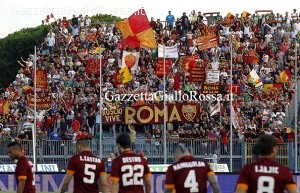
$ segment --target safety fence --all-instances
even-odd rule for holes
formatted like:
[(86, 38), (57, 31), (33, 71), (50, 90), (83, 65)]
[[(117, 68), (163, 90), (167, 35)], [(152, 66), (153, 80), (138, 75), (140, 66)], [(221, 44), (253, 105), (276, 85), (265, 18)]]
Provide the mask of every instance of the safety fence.
[[(180, 142), (185, 144), (196, 158), (207, 160), (217, 158), (217, 163), (230, 164), (230, 153), (229, 144), (224, 144), (219, 140), (195, 139), (193, 140), (167, 140), (166, 149), (166, 164), (170, 164), (174, 162), (173, 155), (174, 147)], [(37, 164), (57, 164), (60, 171), (66, 169), (69, 158), (76, 153), (75, 141), (71, 140), (65, 141), (39, 141), (37, 144), (36, 155), (37, 153)], [(143, 152), (145, 157), (147, 157), (149, 164), (164, 164), (165, 159), (164, 152), (164, 145), (162, 140), (138, 138), (132, 146), (136, 153)], [(239, 171), (244, 164), (251, 162), (251, 156), (252, 146), (256, 143), (253, 141), (247, 141), (233, 140), (232, 156), (233, 162), (233, 171)], [(289, 167), (293, 170), (295, 157), (294, 148), (294, 142), (288, 142), (286, 143), (280, 143), (277, 158), (278, 162)], [(115, 138), (106, 138), (102, 140), (102, 151), (103, 159), (106, 160), (111, 152), (117, 153), (118, 151)], [(12, 164), (13, 162), (7, 155), (7, 151), (6, 147), (8, 143), (0, 140), (0, 164)], [(22, 141), (21, 143), (25, 154), (28, 158), (33, 160), (32, 145), (32, 141)], [(90, 141), (90, 148), (95, 155), (100, 155), (100, 139), (94, 139)]]

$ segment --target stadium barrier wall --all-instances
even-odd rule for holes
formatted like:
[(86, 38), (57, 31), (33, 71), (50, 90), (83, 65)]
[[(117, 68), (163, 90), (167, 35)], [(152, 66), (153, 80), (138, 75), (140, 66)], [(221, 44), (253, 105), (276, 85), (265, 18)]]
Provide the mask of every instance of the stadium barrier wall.
[[(179, 142), (185, 143), (187, 147), (191, 148), (192, 154), (199, 159), (205, 159), (212, 158), (213, 154), (217, 154), (219, 164), (227, 164), (229, 168), (230, 160), (229, 153), (230, 151), (229, 144), (224, 144), (219, 140), (209, 140), (205, 139), (189, 140), (184, 140), (168, 140), (166, 145), (167, 149), (167, 164), (174, 163), (173, 154), (174, 149)], [(39, 141), (37, 151), (37, 164), (57, 164), (59, 171), (67, 170), (66, 169), (69, 160), (76, 152), (75, 145), (75, 141), (69, 140), (65, 141)], [(163, 142), (152, 139), (147, 141), (145, 138), (137, 138), (133, 149), (135, 149), (136, 153), (143, 151), (148, 160), (148, 164), (160, 164), (164, 163), (164, 155)], [(252, 148), (256, 141), (245, 141), (233, 140), (233, 147), (232, 151), (233, 159), (233, 172), (239, 172), (243, 165), (251, 162), (252, 152), (251, 154)], [(294, 162), (294, 146), (293, 142), (289, 142), (285, 143), (281, 143), (277, 156), (277, 161), (293, 170)], [(103, 145), (102, 153), (104, 162), (106, 161), (111, 152), (118, 152), (117, 147), (115, 142), (115, 138), (106, 138), (102, 141)], [(0, 140), (0, 164), (13, 164), (13, 161), (7, 156), (6, 142)], [(22, 141), (21, 143), (26, 156), (33, 162), (32, 149), (32, 141)], [(96, 138), (91, 141), (91, 150), (95, 155), (99, 155), (100, 150), (99, 146), (100, 142)]]
[[(50, 174), (40, 173), (36, 175), (36, 186), (37, 192), (60, 192), (63, 181), (65, 174), (63, 173), (54, 173)], [(222, 193), (230, 193), (234, 192), (235, 187), (238, 176), (238, 174), (218, 173), (217, 175), (218, 179)], [(0, 174), (0, 187), (1, 191), (16, 191), (16, 183), (14, 174), (10, 173)], [(152, 178), (153, 176), (152, 187), (152, 193), (164, 193), (165, 178), (165, 174), (159, 173), (153, 173)], [(298, 192), (300, 189), (300, 175), (294, 175), (294, 178), (297, 184)], [(69, 192), (73, 192), (73, 180), (72, 180), (69, 187)], [(208, 187), (208, 193), (212, 193), (211, 187)]]

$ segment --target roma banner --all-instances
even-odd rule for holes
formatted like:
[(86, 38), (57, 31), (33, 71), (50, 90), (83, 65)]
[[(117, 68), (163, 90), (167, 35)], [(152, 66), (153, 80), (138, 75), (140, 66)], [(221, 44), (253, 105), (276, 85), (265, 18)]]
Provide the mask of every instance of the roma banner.
[[(142, 106), (126, 107), (125, 110), (125, 124), (128, 124), (130, 119), (131, 120), (133, 124), (152, 124), (159, 123), (159, 124), (164, 122), (164, 105), (162, 104), (159, 104), (155, 105), (148, 105)], [(196, 122), (196, 121), (200, 116), (200, 106), (199, 104), (187, 103), (179, 103), (177, 104), (167, 104), (166, 107), (166, 122), (182, 122), (186, 123), (191, 122)]]
[(207, 70), (206, 73), (206, 78), (205, 82), (210, 83), (214, 83), (219, 82), (220, 72), (219, 70)]
[(199, 50), (204, 50), (212, 48), (218, 46), (218, 40), (216, 35), (214, 34), (210, 34), (208, 35), (202, 36), (196, 39), (197, 45)]
[(182, 59), (182, 66), (185, 70), (186, 72), (190, 70), (189, 69), (193, 67), (194, 64), (195, 66), (196, 57), (194, 56), (183, 56)]
[(36, 88), (46, 89), (48, 88), (47, 75), (47, 71), (45, 70), (36, 70)]
[(205, 65), (204, 63), (200, 63), (200, 65), (196, 65), (190, 68), (189, 70), (190, 74), (189, 78), (189, 82), (204, 82), (205, 80), (206, 73), (205, 70), (206, 70)]
[(8, 100), (2, 99), (0, 101), (0, 114), (5, 115), (5, 114), (9, 114), (9, 105)]
[[(36, 108), (39, 109), (47, 109), (51, 108), (51, 103), (52, 105), (51, 99), (51, 95), (50, 95), (46, 93), (41, 93), (43, 94), (37, 94), (36, 103)], [(34, 96), (31, 96), (29, 101), (28, 102), (29, 107), (33, 108), (34, 106)]]
[[(232, 84), (232, 89), (232, 93), (239, 95), (240, 93), (240, 85), (238, 84)], [(227, 84), (227, 92), (230, 93), (230, 86), (231, 84)]]
[(158, 56), (159, 58), (163, 58), (165, 55), (165, 58), (178, 58), (179, 54), (178, 53), (178, 49), (177, 45), (172, 46), (170, 47), (166, 47), (165, 45), (165, 51), (163, 45), (160, 45), (159, 43), (158, 48)]
[(86, 73), (89, 74), (100, 74), (100, 60), (96, 59), (89, 59), (87, 62), (86, 69)]
[[(159, 77), (163, 77), (164, 75), (164, 59), (160, 58), (159, 58), (157, 62), (157, 64), (155, 74)], [(171, 59), (165, 59), (165, 76), (167, 76), (170, 72), (170, 68), (172, 61)]]
[(124, 120), (124, 108), (111, 108), (113, 109), (103, 110), (102, 113), (102, 123), (106, 125), (111, 124), (122, 124), (122, 123)]
[(218, 30), (217, 26), (207, 26), (207, 25), (203, 23), (203, 24), (200, 25), (200, 27), (201, 35), (204, 36), (212, 34), (215, 34), (216, 36), (217, 28)]
[(202, 94), (219, 94), (220, 92), (220, 84), (219, 82), (215, 83), (211, 83), (205, 82), (202, 84)]

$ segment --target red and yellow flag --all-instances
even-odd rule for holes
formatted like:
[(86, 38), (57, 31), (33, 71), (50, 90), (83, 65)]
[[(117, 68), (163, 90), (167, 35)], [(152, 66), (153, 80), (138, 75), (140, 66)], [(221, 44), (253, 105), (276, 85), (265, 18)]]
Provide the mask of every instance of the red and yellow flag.
[(0, 114), (4, 114), (2, 115), (6, 114), (9, 114), (9, 107), (8, 100), (1, 99), (0, 102)]
[(291, 79), (291, 73), (290, 69), (285, 69), (285, 70), (281, 72), (279, 76), (279, 80), (278, 81), (283, 83), (288, 82), (289, 79)]
[(129, 47), (150, 48), (157, 48), (157, 42), (155, 38), (153, 30), (151, 27), (145, 11), (144, 9), (140, 9), (131, 15), (129, 18), (117, 23), (116, 27), (120, 29), (124, 38), (122, 42), (122, 47), (131, 46)]
[(236, 17), (234, 15), (229, 12), (228, 12), (226, 16), (226, 17), (228, 20), (232, 20)]
[(251, 15), (251, 14), (245, 11), (242, 13), (242, 17), (245, 18)]
[(282, 89), (283, 84), (264, 84), (264, 91), (269, 94), (271, 90), (275, 89), (279, 90)]

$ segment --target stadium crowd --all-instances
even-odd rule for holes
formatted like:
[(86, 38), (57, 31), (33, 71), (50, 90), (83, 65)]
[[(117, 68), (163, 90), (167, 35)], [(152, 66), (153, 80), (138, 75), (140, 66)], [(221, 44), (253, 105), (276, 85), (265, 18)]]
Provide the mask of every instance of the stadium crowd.
[[(204, 14), (193, 11), (189, 14), (185, 13), (174, 17), (170, 11), (164, 21), (151, 17), (150, 24), (156, 34), (157, 42), (170, 46), (178, 44), (180, 55), (196, 55), (201, 60), (207, 62), (207, 69), (220, 69), (221, 94), (229, 94), (226, 86), (230, 81), (230, 45), (231, 39), (233, 46), (233, 67), (232, 76), (233, 83), (240, 85), (240, 94), (235, 95), (233, 103), (239, 126), (234, 129), (233, 137), (240, 140), (249, 139), (256, 139), (262, 133), (273, 135), (280, 141), (292, 140), (294, 131), (283, 125), (286, 110), (292, 100), (294, 92), (294, 68), (295, 60), (299, 61), (299, 56), (295, 57), (295, 39), (299, 37), (300, 25), (300, 19), (297, 11), (293, 9), (292, 13), (276, 14), (272, 12), (267, 12), (263, 14), (259, 12), (244, 16), (237, 14), (229, 20), (229, 16), (222, 16), (218, 14)], [(133, 80), (121, 86), (114, 85), (112, 76), (119, 70), (122, 53), (121, 44), (122, 34), (115, 26), (115, 22), (107, 23), (100, 21), (92, 23), (89, 16), (75, 15), (69, 21), (65, 18), (52, 24), (51, 28), (41, 45), (37, 45), (37, 69), (46, 69), (49, 87), (48, 91), (52, 99), (52, 105), (50, 109), (37, 110), (37, 140), (74, 140), (82, 138), (99, 138), (100, 119), (99, 112), (100, 102), (103, 103), (103, 109), (158, 103), (163, 101), (107, 101), (104, 97), (104, 93), (108, 91), (115, 93), (133, 93), (140, 89), (146, 89), (154, 92), (164, 87), (162, 77), (155, 76), (155, 68), (157, 64), (157, 49), (139, 49), (140, 55), (138, 70), (132, 72)], [(1, 125), (1, 140), (8, 142), (14, 140), (31, 140), (34, 123), (34, 117), (33, 108), (27, 105), (33, 93), (34, 56), (30, 55), (27, 59), (21, 58), (18, 62), (21, 67), (18, 71), (14, 82), (10, 84), (1, 98), (9, 100), (10, 113), (0, 117)], [(221, 111), (210, 117), (210, 108), (216, 104), (206, 101), (201, 101), (202, 114), (195, 123), (167, 123), (167, 139), (208, 139), (212, 140), (220, 139), (224, 144), (228, 143), (230, 117), (230, 110), (229, 101), (221, 101)], [(287, 68), (291, 71), (292, 77), (279, 89), (274, 89), (269, 94), (250, 85), (250, 90), (246, 89), (244, 78), (254, 68), (263, 83), (278, 83), (278, 75)], [(189, 73), (184, 70), (181, 59), (172, 63), (165, 87), (170, 94), (174, 91), (174, 73), (180, 71), (180, 88), (184, 93), (192, 90), (201, 92), (201, 84), (188, 82)], [(217, 26), (218, 46), (207, 50), (198, 51), (192, 40), (200, 36), (204, 23), (208, 26)], [(86, 74), (86, 63), (89, 58), (101, 58), (96, 49), (100, 46), (105, 49), (102, 53), (106, 61), (103, 65), (102, 85), (98, 74)], [(162, 139), (162, 125), (158, 124), (151, 125), (134, 125), (133, 132), (145, 133), (147, 139), (154, 138), (158, 140)], [(103, 132), (110, 132), (114, 137), (118, 132), (129, 131), (128, 126), (121, 125), (107, 125), (103, 126)], [(249, 62), (246, 58), (251, 55), (255, 55), (258, 59)], [(102, 100), (100, 101), (99, 90), (102, 86)], [(96, 38), (88, 38), (91, 34), (95, 34)]]

